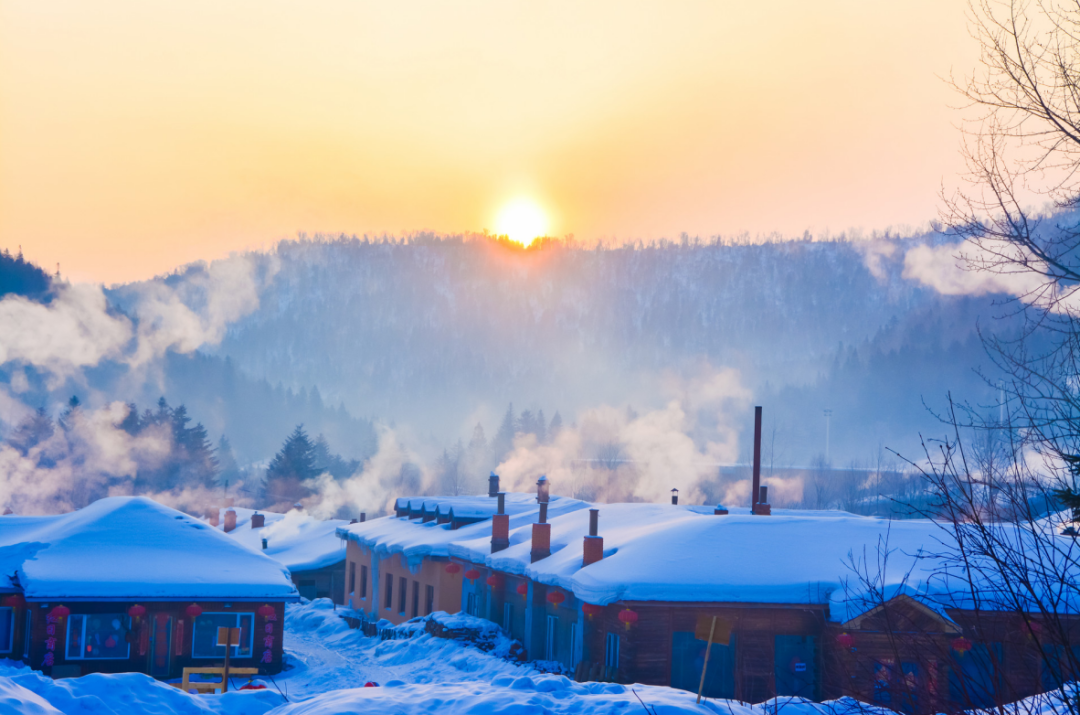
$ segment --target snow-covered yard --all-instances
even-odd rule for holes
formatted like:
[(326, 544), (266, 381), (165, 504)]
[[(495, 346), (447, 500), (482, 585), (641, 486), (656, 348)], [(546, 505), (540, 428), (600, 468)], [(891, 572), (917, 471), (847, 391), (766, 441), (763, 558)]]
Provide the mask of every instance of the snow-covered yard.
[[(692, 693), (663, 687), (575, 682), (563, 676), (539, 673), (529, 664), (517, 664), (499, 656), (504, 644), (497, 641), (491, 653), (473, 646), (419, 632), (410, 638), (383, 641), (350, 629), (326, 598), (311, 603), (288, 607), (285, 632), (286, 670), (272, 680), (260, 680), (268, 689), (230, 692), (224, 695), (191, 695), (142, 674), (94, 675), (55, 681), (12, 661), (0, 661), (0, 715), (129, 715), (136, 713), (159, 715), (340, 715), (351, 713), (377, 713), (389, 715), (458, 715), (488, 713), (514, 715), (587, 713), (601, 715), (645, 714), (664, 715), (719, 713), (726, 715), (840, 715), (856, 710), (866, 714), (871, 708), (846, 701), (817, 704), (787, 697), (754, 706), (731, 701), (704, 701), (698, 706)], [(1040, 710), (1050, 714), (1054, 708), (1046, 703)], [(380, 687), (362, 687), (369, 681), (379, 682)], [(458, 622), (475, 619), (452, 615)]]

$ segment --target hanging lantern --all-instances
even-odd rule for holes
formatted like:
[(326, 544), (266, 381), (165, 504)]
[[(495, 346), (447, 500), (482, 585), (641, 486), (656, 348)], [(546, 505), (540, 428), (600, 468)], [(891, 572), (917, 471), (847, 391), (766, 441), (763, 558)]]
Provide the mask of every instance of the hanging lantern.
[(1042, 634), (1043, 630), (1041, 623), (1034, 621), (1028, 621), (1027, 624), (1028, 638), (1037, 641)]
[(193, 619), (198, 617), (203, 613), (203, 609), (196, 603), (191, 603), (185, 610), (186, 615)]
[(479, 570), (473, 569), (469, 569), (471, 570), (466, 571), (464, 575), (468, 580), (474, 581), (479, 578), (480, 574)]
[(141, 616), (145, 615), (146, 611), (145, 607), (139, 604), (135, 604), (129, 608), (127, 612), (129, 616), (137, 621)]
[(626, 629), (629, 630), (638, 620), (638, 614), (634, 611), (628, 608), (627, 608), (619, 612), (618, 619), (625, 624)]
[(841, 648), (848, 650), (852, 648), (854, 644), (854, 638), (849, 634), (845, 632), (840, 634), (836, 637), (836, 641)]
[(12, 608), (20, 608), (25, 607), (26, 603), (25, 598), (20, 594), (14, 594), (6, 597), (3, 601), (4, 606)]
[(276, 612), (273, 606), (266, 604), (257, 609), (257, 614), (264, 618), (266, 618), (275, 615)]
[(602, 614), (604, 609), (603, 606), (587, 603), (583, 603), (582, 606), (583, 611), (587, 618), (591, 620), (594, 616)]
[(58, 620), (62, 619), (70, 614), (70, 609), (63, 605), (58, 605), (49, 612), (49, 615), (52, 616)]
[(445, 567), (445, 572), (452, 575), (457, 573), (461, 571), (461, 565), (452, 562)]
[(962, 636), (952, 640), (951, 645), (952, 649), (958, 652), (960, 656), (963, 656), (964, 654), (972, 649), (972, 642), (968, 639)]
[(524, 597), (527, 597), (528, 589), (528, 585), (524, 582), (519, 584), (516, 588), (516, 592)]
[(496, 573), (489, 576), (486, 580), (486, 584), (494, 588), (501, 588), (504, 584), (504, 580), (501, 574)]
[(565, 594), (557, 590), (549, 591), (546, 597), (547, 601), (558, 607), (564, 602), (566, 598)]

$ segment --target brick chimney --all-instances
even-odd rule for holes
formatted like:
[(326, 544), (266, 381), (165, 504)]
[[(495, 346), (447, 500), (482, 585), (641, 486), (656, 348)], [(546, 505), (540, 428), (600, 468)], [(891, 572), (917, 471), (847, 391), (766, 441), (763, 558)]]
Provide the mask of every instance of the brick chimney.
[(751, 513), (757, 515), (768, 515), (772, 513), (766, 498), (767, 488), (760, 485), (761, 459), (762, 406), (755, 406), (755, 419), (751, 500)]
[(551, 526), (547, 521), (547, 513), (549, 494), (549, 483), (546, 476), (541, 476), (538, 482), (537, 500), (539, 504), (539, 522), (532, 525), (532, 540), (531, 561), (535, 562), (551, 555), (550, 544)]
[(225, 512), (224, 521), (224, 530), (226, 533), (230, 532), (236, 528), (236, 522), (237, 518), (235, 510), (230, 508)]
[(729, 515), (729, 510), (722, 504), (718, 504), (714, 509), (714, 515)]
[(361, 512), (359, 520), (360, 523), (365, 523), (366, 521), (366, 513)]
[(590, 509), (590, 517), (589, 534), (584, 537), (583, 554), (583, 567), (599, 561), (603, 558), (603, 537), (598, 536), (598, 509)]
[(768, 502), (768, 486), (760, 486), (758, 503), (755, 505), (756, 507), (755, 513), (759, 515), (771, 515), (771, 506)]
[(497, 493), (498, 505), (498, 512), (493, 516), (492, 523), (491, 553), (503, 550), (509, 547), (509, 515), (505, 513), (505, 493)]
[(265, 523), (265, 515), (256, 512), (252, 515), (251, 520), (251, 528), (259, 528), (264, 527)]

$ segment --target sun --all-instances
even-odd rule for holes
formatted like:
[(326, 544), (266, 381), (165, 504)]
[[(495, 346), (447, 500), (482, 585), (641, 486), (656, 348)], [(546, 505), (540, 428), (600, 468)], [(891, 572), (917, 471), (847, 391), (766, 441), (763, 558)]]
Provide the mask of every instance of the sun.
[(547, 235), (548, 227), (548, 219), (542, 208), (534, 202), (528, 199), (521, 198), (513, 201), (504, 206), (498, 214), (495, 225), (497, 234), (506, 236), (512, 240), (526, 246), (539, 237)]

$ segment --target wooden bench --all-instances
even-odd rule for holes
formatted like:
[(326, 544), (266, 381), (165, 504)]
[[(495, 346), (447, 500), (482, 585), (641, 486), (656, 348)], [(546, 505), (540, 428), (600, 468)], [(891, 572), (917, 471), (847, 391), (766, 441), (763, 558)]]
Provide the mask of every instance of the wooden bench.
[[(205, 692), (216, 693), (219, 689), (223, 692), (227, 691), (226, 684), (227, 677), (238, 676), (249, 676), (258, 675), (259, 669), (250, 667), (230, 667), (226, 677), (226, 669), (222, 667), (185, 667), (181, 684), (172, 684), (188, 694), (192, 688), (201, 693)], [(190, 677), (195, 674), (206, 675), (219, 675), (221, 680), (199, 681), (191, 682)]]

